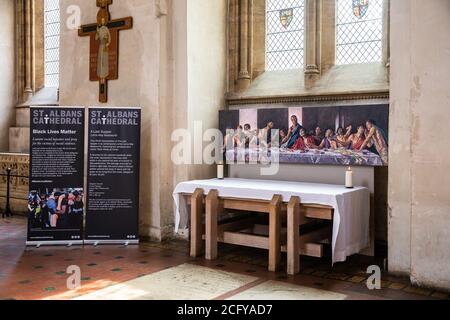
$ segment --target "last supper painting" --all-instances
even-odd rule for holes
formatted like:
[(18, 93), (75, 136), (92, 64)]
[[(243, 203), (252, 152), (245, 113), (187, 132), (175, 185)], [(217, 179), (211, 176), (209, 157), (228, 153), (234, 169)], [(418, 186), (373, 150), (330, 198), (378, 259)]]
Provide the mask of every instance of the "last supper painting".
[(351, 166), (387, 166), (389, 162), (389, 142), (388, 138), (389, 110), (389, 105), (371, 105), (367, 106), (340, 106), (316, 108), (312, 107), (296, 107), (260, 109), (246, 109), (226, 111), (220, 113), (220, 122), (221, 130), (224, 136), (224, 149), (228, 163), (249, 162), (265, 163), (276, 162), (294, 164), (336, 165)]

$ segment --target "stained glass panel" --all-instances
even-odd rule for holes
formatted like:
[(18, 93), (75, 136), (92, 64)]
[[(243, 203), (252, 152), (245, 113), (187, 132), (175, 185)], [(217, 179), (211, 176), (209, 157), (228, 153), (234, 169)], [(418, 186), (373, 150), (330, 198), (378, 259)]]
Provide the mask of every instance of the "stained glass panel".
[(267, 26), (266, 35), (266, 71), (272, 71), (279, 70), (300, 69), (304, 67), (304, 30), (305, 18), (304, 14), (305, 4), (305, 0), (267, 0), (266, 9), (266, 22)]
[(337, 34), (336, 63), (339, 65), (376, 62), (382, 60), (382, 47), (383, 25), (382, 19), (383, 11), (383, 0), (336, 0), (337, 16)]
[(59, 87), (59, 53), (60, 17), (59, 0), (45, 0), (44, 5), (44, 22), (45, 68), (45, 87)]

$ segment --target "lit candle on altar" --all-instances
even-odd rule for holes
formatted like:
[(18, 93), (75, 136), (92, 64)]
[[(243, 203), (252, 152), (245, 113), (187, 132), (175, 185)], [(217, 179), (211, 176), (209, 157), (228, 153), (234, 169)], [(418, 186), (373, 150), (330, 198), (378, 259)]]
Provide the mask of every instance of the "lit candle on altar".
[(345, 187), (350, 189), (353, 188), (354, 188), (353, 179), (353, 172), (351, 167), (348, 167), (347, 171), (346, 172)]
[(218, 179), (223, 180), (224, 178), (224, 169), (225, 167), (223, 162), (218, 162), (217, 167), (217, 177)]

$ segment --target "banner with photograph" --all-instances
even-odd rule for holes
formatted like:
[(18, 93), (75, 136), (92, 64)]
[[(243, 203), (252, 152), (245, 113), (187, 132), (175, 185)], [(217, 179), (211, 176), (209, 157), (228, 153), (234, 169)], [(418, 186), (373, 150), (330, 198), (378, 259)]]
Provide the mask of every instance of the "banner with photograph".
[(139, 195), (140, 143), (141, 123), (141, 110), (137, 108), (89, 108), (88, 145), (88, 169), (86, 226), (85, 243), (89, 244), (116, 243), (138, 243)]
[(27, 245), (54, 244), (82, 244), (84, 207), (83, 199), (84, 193), (84, 149), (85, 109), (81, 107), (31, 107), (30, 112), (30, 189), (28, 201), (28, 230)]

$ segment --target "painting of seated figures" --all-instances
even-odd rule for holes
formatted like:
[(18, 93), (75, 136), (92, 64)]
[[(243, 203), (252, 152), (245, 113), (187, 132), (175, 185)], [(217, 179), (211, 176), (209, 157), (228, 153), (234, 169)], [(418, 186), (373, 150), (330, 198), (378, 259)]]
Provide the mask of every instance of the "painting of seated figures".
[(388, 166), (389, 160), (389, 142), (388, 137), (389, 105), (371, 105), (367, 106), (300, 107), (294, 106), (275, 108), (246, 109), (222, 111), (220, 115), (220, 128), (224, 136), (223, 150), (228, 163), (271, 163), (275, 162), (293, 164), (338, 165), (347, 166)]

